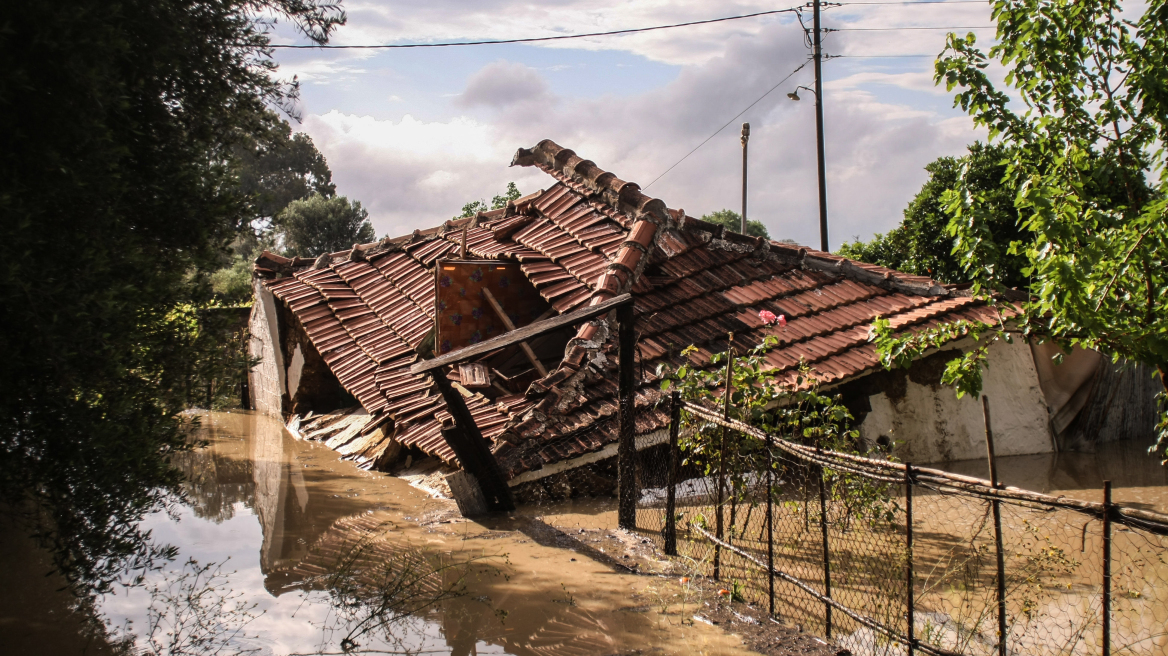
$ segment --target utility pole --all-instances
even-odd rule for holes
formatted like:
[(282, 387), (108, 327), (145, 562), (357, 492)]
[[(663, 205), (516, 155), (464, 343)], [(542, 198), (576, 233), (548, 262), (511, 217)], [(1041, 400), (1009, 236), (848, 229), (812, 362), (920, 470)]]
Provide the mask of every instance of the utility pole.
[(741, 133), (742, 155), (742, 201), (741, 224), (741, 234), (747, 234), (747, 167), (748, 143), (750, 132), (750, 127), (749, 123), (743, 123)]
[[(827, 199), (826, 194), (823, 113), (823, 99), (821, 65), (822, 60), (820, 0), (813, 0), (813, 23), (814, 27), (813, 44), (813, 50), (815, 83), (818, 175), (821, 250), (827, 252), (829, 248), (827, 220)], [(745, 225), (745, 211), (743, 221)]]

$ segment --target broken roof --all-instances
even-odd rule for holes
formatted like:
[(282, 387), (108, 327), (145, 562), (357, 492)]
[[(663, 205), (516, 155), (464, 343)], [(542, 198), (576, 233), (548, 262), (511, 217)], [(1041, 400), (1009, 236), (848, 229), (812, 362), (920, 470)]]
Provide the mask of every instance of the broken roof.
[[(507, 207), (405, 236), (362, 245), (313, 260), (283, 258), (266, 253), (256, 261), (256, 271), (270, 290), (289, 307), (343, 386), (376, 418), (343, 449), (350, 457), (371, 468), (393, 439), (453, 463), (456, 458), (439, 431), (449, 417), (441, 396), (427, 378), (408, 373), (435, 321), (435, 262), (458, 254), (464, 227), (469, 254), (480, 259), (519, 262), (524, 275), (559, 314), (628, 292), (634, 295), (638, 334), (637, 434), (652, 433), (668, 425), (667, 413), (654, 407), (659, 395), (654, 374), (659, 363), (681, 364), (680, 350), (692, 344), (699, 348), (689, 360), (705, 367), (711, 354), (726, 350), (730, 331), (740, 349), (755, 346), (770, 332), (758, 317), (762, 309), (787, 316), (786, 328), (775, 333), (781, 344), (767, 355), (768, 362), (793, 376), (801, 360), (809, 364), (823, 384), (838, 384), (880, 367), (867, 333), (873, 319), (881, 315), (900, 331), (954, 320), (997, 321), (995, 309), (925, 277), (909, 275), (802, 247), (741, 235), (684, 215), (569, 150), (547, 140), (517, 153), (512, 165), (538, 167), (555, 180), (549, 188), (509, 203)], [(598, 451), (617, 438), (615, 339), (602, 319), (581, 326), (566, 347), (563, 359), (524, 393), (494, 397), (460, 389), (507, 476), (512, 477), (550, 463)]]

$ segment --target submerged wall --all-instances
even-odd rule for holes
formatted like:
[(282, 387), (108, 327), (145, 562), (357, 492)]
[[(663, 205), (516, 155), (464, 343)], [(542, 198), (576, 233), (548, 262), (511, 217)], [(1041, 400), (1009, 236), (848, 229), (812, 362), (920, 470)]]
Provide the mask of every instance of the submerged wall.
[[(893, 442), (895, 455), (902, 460), (920, 464), (981, 458), (986, 455), (981, 401), (968, 396), (958, 399), (953, 388), (940, 384), (945, 365), (961, 352), (950, 348), (922, 359), (907, 370), (878, 372), (842, 386), (839, 391), (858, 422), (861, 437), (869, 444)], [(1020, 455), (1050, 452), (1054, 449), (1048, 410), (1029, 345), (1023, 340), (1015, 339), (1013, 344), (998, 341), (988, 351), (988, 367), (984, 372), (984, 393), (990, 400), (996, 452), (1000, 455)]]

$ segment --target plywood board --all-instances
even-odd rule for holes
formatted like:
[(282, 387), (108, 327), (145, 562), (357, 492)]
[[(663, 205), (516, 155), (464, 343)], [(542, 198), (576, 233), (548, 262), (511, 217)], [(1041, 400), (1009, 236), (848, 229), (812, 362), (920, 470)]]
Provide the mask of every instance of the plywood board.
[(518, 263), (494, 261), (452, 261), (438, 261), (436, 268), (436, 327), (435, 354), (440, 355), (474, 344), (507, 332), (501, 321), (485, 300), (482, 290), (487, 287), (498, 301), (515, 326), (526, 326), (543, 314), (548, 305), (524, 275)]

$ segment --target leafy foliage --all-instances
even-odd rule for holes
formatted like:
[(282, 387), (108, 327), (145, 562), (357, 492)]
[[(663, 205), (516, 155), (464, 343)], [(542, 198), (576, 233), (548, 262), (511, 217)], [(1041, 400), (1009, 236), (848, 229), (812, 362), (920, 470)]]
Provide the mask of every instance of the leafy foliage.
[(473, 217), (477, 213), (506, 207), (507, 203), (518, 199), (522, 195), (514, 182), (509, 182), (506, 189), (503, 193), (493, 197), (489, 206), (485, 200), (472, 201), (464, 205), (461, 214), (452, 218), (456, 219)]
[[(801, 371), (794, 386), (785, 383), (785, 373), (767, 364), (766, 354), (780, 343), (774, 335), (768, 335), (762, 343), (738, 356), (732, 350), (712, 355), (708, 367), (699, 367), (687, 362), (671, 372), (664, 363), (658, 366), (658, 375), (664, 377), (661, 386), (664, 391), (678, 388), (683, 398), (712, 407), (723, 407), (727, 399), (718, 393), (725, 383), (725, 366), (728, 358), (732, 358), (728, 412), (729, 417), (760, 428), (824, 446), (840, 444), (845, 438), (856, 438), (857, 432), (846, 430), (846, 423), (850, 416), (842, 405), (835, 404), (832, 397), (819, 395), (817, 385), (803, 387), (804, 383), (813, 382), (806, 369)], [(718, 447), (709, 443), (695, 441), (689, 452), (698, 454), (716, 451)], [(685, 358), (699, 350), (694, 346), (689, 346), (680, 353)], [(761, 445), (750, 443), (747, 452), (759, 451)]]
[(314, 0), (145, 1), (64, 0), (5, 5), (0, 50), (0, 210), (6, 231), (0, 243), (0, 346), (6, 355), (0, 362), (0, 495), (10, 507), (25, 509), (70, 582), (87, 589), (107, 588), (125, 567), (144, 567), (167, 550), (151, 545), (135, 524), (145, 512), (161, 506), (179, 479), (168, 460), (186, 444), (180, 412), (189, 405), (188, 374), (215, 357), (221, 346), (201, 337), (213, 331), (191, 329), (191, 312), (212, 300), (207, 274), (219, 266), (225, 249), (252, 216), (229, 167), (232, 150), (244, 137), (262, 131), (268, 105), (291, 107), (298, 89), (275, 79), (267, 32), (274, 18), (290, 20), (309, 38), (322, 42), (345, 17), (336, 4)]
[[(949, 226), (956, 254), (979, 295), (1002, 289), (996, 274), (1007, 256), (1021, 255), (1034, 299), (1023, 306), (1022, 332), (1073, 346), (1096, 349), (1117, 359), (1154, 365), (1168, 385), (1168, 307), (1161, 300), (1168, 291), (1168, 172), (1163, 145), (1168, 137), (1168, 86), (1163, 75), (1168, 63), (1168, 3), (1153, 0), (1136, 20), (1124, 20), (1117, 3), (1106, 0), (1079, 1), (995, 0), (993, 14), (998, 26), (997, 43), (984, 53), (973, 35), (949, 35), (945, 52), (936, 63), (936, 81), (958, 91), (955, 102), (1009, 152), (1005, 182), (1017, 190), (1015, 201), (1027, 238), (1006, 245), (995, 241), (991, 227), (993, 211), (985, 194), (961, 179), (945, 197), (952, 219)], [(1006, 67), (1008, 92), (997, 88), (986, 71), (992, 59)], [(1168, 459), (1168, 418), (1163, 420), (1157, 450)]]
[[(802, 364), (793, 382), (788, 379), (788, 372), (775, 368), (767, 362), (766, 354), (780, 344), (777, 337), (769, 334), (762, 343), (739, 356), (732, 350), (711, 356), (708, 368), (688, 362), (671, 372), (665, 364), (658, 367), (662, 390), (678, 389), (682, 398), (710, 407), (723, 407), (729, 417), (751, 425), (777, 437), (836, 451), (860, 452), (859, 432), (851, 427), (852, 416), (839, 397), (823, 393), (808, 366)], [(708, 477), (723, 472), (729, 482), (731, 505), (746, 499), (750, 479), (769, 468), (782, 469), (782, 453), (754, 435), (725, 430), (720, 426), (683, 411), (683, 424), (696, 425), (697, 429), (685, 437), (679, 445), (687, 463), (700, 467)], [(824, 475), (831, 480), (832, 496), (845, 502), (850, 515), (861, 516), (871, 521), (887, 520), (892, 507), (886, 487), (846, 473), (827, 470)], [(729, 359), (730, 398), (718, 393), (725, 385)], [(695, 346), (682, 350), (683, 358), (697, 353)], [(779, 503), (780, 489), (770, 491)], [(704, 522), (703, 516), (693, 521)]]
[[(740, 232), (742, 219), (741, 214), (728, 209), (722, 209), (702, 216), (701, 220), (723, 226), (728, 230), (734, 232)], [(762, 222), (748, 218), (746, 235), (769, 239), (769, 234), (767, 228)]]
[[(859, 261), (884, 266), (907, 273), (931, 277), (944, 283), (959, 283), (966, 280), (966, 272), (960, 261), (953, 257), (954, 240), (948, 229), (950, 218), (945, 194), (957, 186), (958, 179), (964, 177), (964, 185), (984, 198), (989, 231), (995, 243), (1007, 245), (1025, 238), (1014, 203), (1016, 189), (1002, 181), (1006, 174), (1007, 149), (1000, 145), (985, 145), (978, 142), (968, 147), (968, 154), (960, 158), (941, 157), (926, 165), (929, 178), (904, 211), (904, 219), (900, 225), (887, 233), (877, 235), (868, 243), (857, 241), (843, 244), (838, 254)], [(996, 279), (1005, 286), (1018, 288), (1027, 286), (1028, 278), (1022, 271), (1025, 267), (1025, 257), (1016, 254), (1005, 256), (995, 271)]]
[[(924, 355), (926, 351), (969, 336), (977, 345), (967, 351), (960, 357), (948, 362), (940, 380), (943, 384), (955, 387), (958, 399), (968, 394), (975, 398), (980, 396), (983, 384), (982, 369), (987, 358), (988, 348), (999, 339), (1012, 344), (1012, 338), (1006, 330), (994, 330), (994, 327), (981, 322), (959, 321), (944, 323), (932, 328), (911, 332), (903, 336), (896, 336), (891, 328), (889, 320), (877, 316), (869, 332), (869, 341), (875, 344), (880, 363), (887, 369), (909, 368), (914, 361)], [(981, 336), (990, 333), (984, 342)]]
[(213, 272), (210, 276), (209, 281), (213, 292), (217, 300), (227, 305), (250, 305), (253, 293), (252, 284), (252, 271), (254, 260), (259, 255), (260, 249), (256, 247), (248, 248), (241, 246), (233, 254), (227, 265)]
[(223, 256), (219, 268), (211, 274), (210, 279), (216, 302), (227, 305), (250, 305), (252, 298), (252, 283), (251, 272), (254, 261), (263, 250), (277, 250), (277, 242), (287, 240), (274, 224), (276, 218), (290, 203), (317, 195), (329, 198), (336, 196), (332, 174), (323, 155), (316, 149), (310, 137), (303, 133), (293, 133), (289, 123), (273, 112), (265, 112), (256, 134), (245, 134), (232, 149), (231, 166), (238, 185), (238, 191), (248, 205), (250, 230), (241, 230)]
[(345, 197), (326, 198), (318, 194), (303, 200), (292, 201), (275, 220), (276, 228), (283, 238), (286, 254), (292, 256), (313, 257), (350, 248), (355, 244), (370, 242), (375, 239), (375, 233), (367, 213), (358, 201), (351, 202)]
[(291, 125), (276, 114), (266, 112), (261, 131), (253, 135), (246, 135), (232, 150), (233, 164), (239, 180), (239, 190), (251, 203), (256, 220), (270, 222), (293, 201), (305, 199), (315, 195), (332, 198), (336, 191), (326, 159), (316, 148), (310, 137), (304, 133), (292, 133)]

